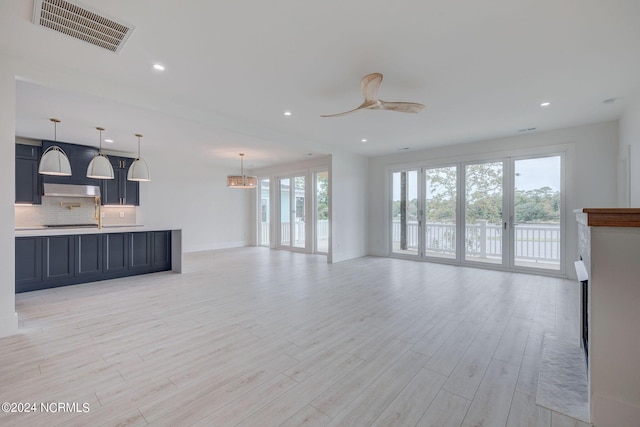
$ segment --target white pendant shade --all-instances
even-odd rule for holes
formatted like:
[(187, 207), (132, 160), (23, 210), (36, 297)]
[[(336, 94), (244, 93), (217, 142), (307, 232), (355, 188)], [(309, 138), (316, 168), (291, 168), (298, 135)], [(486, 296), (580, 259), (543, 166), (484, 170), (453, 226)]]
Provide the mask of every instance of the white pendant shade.
[(89, 178), (100, 179), (114, 179), (114, 171), (112, 166), (107, 156), (102, 153), (102, 133), (105, 129), (101, 127), (95, 127), (99, 132), (99, 149), (98, 154), (96, 154), (89, 164), (87, 170), (86, 176)]
[(51, 146), (42, 155), (39, 166), (39, 173), (44, 175), (65, 176), (71, 176), (72, 173), (70, 163), (64, 151), (57, 146)]
[(114, 173), (113, 168), (108, 158), (104, 154), (99, 153), (92, 159), (87, 169), (87, 177), (97, 179), (114, 179)]
[(150, 175), (148, 166), (145, 160), (138, 158), (130, 165), (127, 176), (127, 180), (132, 181), (139, 181), (146, 182), (150, 181)]
[(138, 141), (138, 156), (134, 161), (129, 168), (127, 176), (127, 180), (132, 181), (142, 182), (146, 182), (150, 181), (150, 174), (148, 166), (145, 160), (140, 157), (140, 139), (144, 135), (137, 133), (135, 135)]

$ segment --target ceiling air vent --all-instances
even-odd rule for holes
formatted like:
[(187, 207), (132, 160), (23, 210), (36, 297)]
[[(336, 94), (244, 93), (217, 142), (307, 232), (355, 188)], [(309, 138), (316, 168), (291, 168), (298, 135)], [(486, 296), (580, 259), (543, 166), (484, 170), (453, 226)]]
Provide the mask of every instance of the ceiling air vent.
[(35, 0), (33, 23), (59, 32), (116, 53), (120, 51), (128, 38), (133, 31), (134, 27), (107, 16), (78, 3), (62, 0)]

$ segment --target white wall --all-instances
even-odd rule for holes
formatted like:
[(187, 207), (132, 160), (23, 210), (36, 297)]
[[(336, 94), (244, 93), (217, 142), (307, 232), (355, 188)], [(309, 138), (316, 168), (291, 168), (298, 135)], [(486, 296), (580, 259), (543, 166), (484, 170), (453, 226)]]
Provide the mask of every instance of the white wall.
[(154, 226), (182, 229), (183, 251), (188, 252), (244, 246), (248, 245), (250, 237), (246, 226), (249, 222), (249, 201), (255, 190), (230, 189), (226, 187), (226, 176), (238, 171), (211, 167), (206, 161), (195, 158), (188, 161), (177, 160), (166, 153), (154, 153), (144, 157), (150, 168), (152, 181), (140, 183), (140, 206), (137, 214), (138, 222), (147, 226)]
[(0, 337), (16, 333), (18, 325), (18, 319), (15, 309), (15, 255), (14, 232), (15, 170), (15, 81), (13, 72), (6, 63), (0, 62), (0, 149), (4, 155), (0, 157), (0, 181), (2, 185), (0, 191)]
[(619, 152), (626, 150), (630, 145), (630, 207), (640, 207), (640, 96), (637, 96), (634, 101), (627, 109), (619, 122)]
[(330, 172), (331, 201), (330, 206), (331, 230), (331, 253), (330, 262), (338, 262), (367, 255), (368, 249), (368, 230), (367, 226), (369, 221), (367, 210), (369, 205), (367, 174), (369, 161), (367, 157), (346, 153), (333, 153)]
[(547, 151), (556, 152), (565, 151), (565, 206), (564, 217), (567, 225), (566, 236), (566, 272), (571, 277), (575, 277), (573, 262), (578, 257), (577, 240), (577, 224), (573, 210), (585, 207), (616, 207), (616, 170), (618, 139), (618, 122), (606, 122), (547, 132), (537, 132), (529, 135), (437, 148), (423, 151), (411, 152), (373, 158), (369, 161), (369, 254), (384, 256), (389, 254), (388, 241), (389, 232), (388, 223), (388, 173), (387, 168), (402, 165), (419, 165), (429, 162), (453, 162), (465, 159), (478, 159), (507, 156), (536, 154)]

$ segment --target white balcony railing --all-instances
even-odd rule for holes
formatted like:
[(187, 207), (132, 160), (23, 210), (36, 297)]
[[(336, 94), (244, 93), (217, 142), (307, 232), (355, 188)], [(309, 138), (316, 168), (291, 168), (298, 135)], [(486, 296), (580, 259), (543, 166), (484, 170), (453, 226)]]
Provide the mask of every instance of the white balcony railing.
[[(301, 243), (305, 241), (305, 222), (298, 220), (294, 224), (294, 244)], [(329, 233), (328, 220), (318, 220), (317, 223), (316, 237), (319, 241), (328, 239)], [(268, 245), (270, 240), (269, 227), (270, 226), (269, 222), (262, 222), (260, 229), (261, 229), (260, 244), (264, 245)], [(290, 240), (290, 222), (283, 222), (281, 225), (281, 238), (280, 242), (284, 244), (289, 244)]]
[[(560, 226), (556, 224), (528, 224), (526, 225), (515, 225), (515, 258), (521, 260), (530, 260), (556, 263), (560, 261)], [(480, 220), (478, 224), (471, 224), (466, 226), (465, 241), (465, 252), (467, 256), (486, 258), (502, 256), (502, 226), (494, 224), (490, 224)], [(456, 226), (452, 224), (425, 223), (425, 251), (433, 253), (456, 255)], [(407, 249), (418, 249), (418, 221), (408, 221), (406, 233)], [(394, 220), (392, 227), (392, 237), (394, 246), (400, 245), (401, 225), (399, 220)]]
[[(515, 226), (515, 258), (521, 260), (527, 260), (557, 263), (560, 261), (560, 226), (556, 224), (529, 224)], [(467, 256), (485, 258), (502, 256), (502, 226), (481, 221), (477, 224), (466, 225), (465, 252)], [(426, 252), (456, 256), (456, 226), (451, 224), (427, 223), (425, 230), (425, 248)], [(406, 237), (407, 241), (407, 249), (418, 250), (418, 222), (408, 220)], [(328, 239), (328, 220), (318, 220), (317, 225), (317, 241)], [(305, 240), (305, 222), (297, 221), (294, 228), (294, 244)], [(289, 222), (281, 223), (281, 243), (289, 243), (290, 233)], [(400, 220), (393, 220), (393, 242), (397, 247), (400, 242)], [(261, 244), (269, 244), (269, 222), (263, 222), (261, 228)]]

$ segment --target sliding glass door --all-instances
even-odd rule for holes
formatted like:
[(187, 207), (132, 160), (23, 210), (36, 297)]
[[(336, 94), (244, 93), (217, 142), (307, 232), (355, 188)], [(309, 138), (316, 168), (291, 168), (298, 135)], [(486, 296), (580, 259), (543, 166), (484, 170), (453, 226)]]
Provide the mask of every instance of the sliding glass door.
[(512, 245), (513, 263), (515, 267), (549, 270), (561, 270), (560, 258), (562, 244), (561, 221), (561, 156), (550, 156), (548, 157), (526, 158), (514, 160), (513, 232), (514, 236)]
[(329, 176), (328, 171), (319, 171), (314, 173), (315, 199), (314, 201), (315, 211), (314, 233), (315, 237), (315, 252), (324, 254), (328, 253), (329, 231)]
[(562, 155), (548, 155), (522, 158), (506, 158), (480, 162), (464, 162), (452, 165), (416, 168), (391, 172), (390, 254), (419, 259), (430, 259), (470, 265), (482, 265), (519, 271), (540, 270), (562, 272), (563, 246), (561, 185)]
[(278, 245), (282, 247), (302, 248), (306, 248), (306, 215), (305, 176), (301, 175), (279, 179), (280, 218), (279, 227), (279, 238)]
[(500, 265), (506, 264), (503, 254), (503, 249), (506, 228), (503, 221), (504, 203), (503, 192), (504, 182), (504, 161), (494, 161), (496, 162), (467, 164), (464, 167), (464, 261), (475, 263), (486, 263)]
[(425, 186), (424, 221), (424, 233), (425, 239), (424, 256), (428, 257), (457, 260), (458, 235), (457, 230), (457, 220), (458, 167), (454, 165), (445, 167), (425, 168), (423, 172)]
[(419, 241), (420, 231), (418, 201), (418, 181), (419, 171), (416, 169), (392, 173), (392, 221), (391, 225), (392, 233), (392, 253), (407, 256), (418, 256), (420, 247)]
[(259, 217), (258, 228), (258, 244), (262, 246), (270, 246), (270, 180), (267, 178), (259, 180), (259, 209), (258, 213)]
[(280, 216), (279, 230), (280, 229), (278, 245), (280, 246), (291, 246), (291, 216), (292, 212), (291, 193), (291, 178), (281, 178), (279, 181)]

